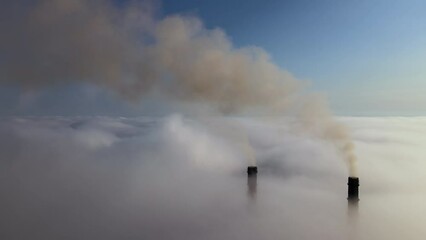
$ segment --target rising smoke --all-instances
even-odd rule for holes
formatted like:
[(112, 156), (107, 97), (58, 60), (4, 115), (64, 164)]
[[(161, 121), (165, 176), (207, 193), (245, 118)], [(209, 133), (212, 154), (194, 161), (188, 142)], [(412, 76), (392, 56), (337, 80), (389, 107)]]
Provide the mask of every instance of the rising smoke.
[(294, 117), (302, 123), (305, 131), (312, 132), (334, 143), (349, 163), (351, 175), (355, 175), (355, 158), (353, 152), (353, 146), (344, 127), (333, 120), (331, 113), (324, 101), (304, 92), (303, 84), (273, 63), (267, 53), (256, 47), (235, 48), (221, 29), (206, 29), (200, 20), (194, 17), (177, 15), (160, 18), (155, 16), (154, 5), (150, 2), (129, 3), (124, 6), (115, 6), (111, 1), (91, 0), (38, 0), (34, 1), (6, 1), (1, 8), (0, 35), (0, 81), (4, 84), (17, 85), (24, 89), (30, 89), (72, 82), (86, 82), (110, 89), (126, 99), (137, 102), (144, 94), (154, 91), (173, 100), (205, 103), (215, 107), (218, 111), (225, 114), (236, 113), (249, 109), (255, 109), (263, 114), (272, 115), (283, 115)]

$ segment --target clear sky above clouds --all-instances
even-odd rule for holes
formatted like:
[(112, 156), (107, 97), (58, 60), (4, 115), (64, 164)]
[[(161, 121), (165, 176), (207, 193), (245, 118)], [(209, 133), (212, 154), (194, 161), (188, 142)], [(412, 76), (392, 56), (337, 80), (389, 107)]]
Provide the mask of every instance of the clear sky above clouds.
[[(426, 115), (426, 70), (424, 66), (426, 51), (426, 2), (419, 0), (381, 0), (367, 1), (307, 0), (289, 1), (267, 0), (217, 0), (213, 1), (189, 0), (163, 0), (159, 7), (159, 15), (166, 16), (172, 14), (194, 15), (200, 18), (208, 29), (215, 28), (223, 29), (236, 47), (255, 46), (265, 49), (271, 56), (274, 62), (291, 73), (299, 79), (311, 81), (312, 89), (323, 93), (328, 96), (332, 109), (340, 115)], [(14, 87), (0, 86), (0, 115), (140, 115), (159, 114), (170, 111), (165, 106), (154, 99), (135, 105), (131, 105), (116, 97), (111, 93), (93, 86), (69, 84), (35, 91), (23, 91)], [(116, 0), (117, 6), (128, 1)]]
[(237, 46), (252, 45), (259, 46), (267, 50), (277, 64), (293, 73), (296, 77), (313, 82), (313, 88), (325, 92), (329, 97), (333, 110), (344, 115), (358, 114), (375, 115), (414, 115), (426, 113), (426, 70), (425, 66), (426, 54), (426, 2), (419, 0), (368, 0), (354, 1), (316, 0), (312, 1), (306, 0), (283, 1), (277, 0), (247, 1), (227, 0), (207, 1), (187, 0), (163, 2), (164, 12), (184, 12), (200, 16), (208, 27), (219, 27), (225, 30)]

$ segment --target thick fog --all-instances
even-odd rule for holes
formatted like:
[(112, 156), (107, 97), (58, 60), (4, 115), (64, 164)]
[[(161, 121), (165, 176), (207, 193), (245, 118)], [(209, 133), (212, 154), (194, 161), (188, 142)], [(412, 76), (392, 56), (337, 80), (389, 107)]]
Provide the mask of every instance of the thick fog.
[[(351, 128), (359, 157), (360, 201), (357, 206), (347, 204), (347, 168), (332, 143), (296, 130), (298, 124), (288, 119), (213, 118), (205, 119), (189, 119), (177, 115), (164, 118), (77, 118), (3, 118), (0, 122), (0, 149), (2, 153), (0, 172), (0, 239), (22, 239), (254, 239), (423, 239), (426, 233), (423, 224), (426, 220), (425, 214), (426, 186), (425, 164), (426, 118), (339, 118)], [(260, 170), (256, 181), (247, 181), (246, 168), (256, 160)]]

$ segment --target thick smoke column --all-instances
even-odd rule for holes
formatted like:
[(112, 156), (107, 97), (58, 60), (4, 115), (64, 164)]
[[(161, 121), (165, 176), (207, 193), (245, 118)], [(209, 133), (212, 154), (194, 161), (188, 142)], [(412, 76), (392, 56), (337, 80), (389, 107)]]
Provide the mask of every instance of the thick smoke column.
[(351, 167), (351, 176), (356, 175), (354, 168), (355, 159), (350, 140), (344, 127), (333, 120), (326, 104), (303, 92), (303, 85), (288, 73), (272, 63), (267, 53), (257, 47), (235, 48), (221, 29), (205, 29), (199, 19), (193, 17), (173, 16), (157, 19), (153, 13), (153, 5), (148, 2), (114, 7), (112, 2), (96, 0), (41, 0), (31, 1), (25, 5), (21, 2), (9, 0), (2, 4), (0, 14), (3, 19), (0, 23), (0, 83), (17, 85), (24, 89), (29, 89), (80, 81), (108, 88), (127, 99), (136, 101), (152, 90), (173, 100), (202, 102), (213, 106), (222, 113), (234, 113), (252, 109), (268, 115), (287, 115), (296, 118), (302, 122), (305, 130), (312, 131), (333, 142), (343, 154)]

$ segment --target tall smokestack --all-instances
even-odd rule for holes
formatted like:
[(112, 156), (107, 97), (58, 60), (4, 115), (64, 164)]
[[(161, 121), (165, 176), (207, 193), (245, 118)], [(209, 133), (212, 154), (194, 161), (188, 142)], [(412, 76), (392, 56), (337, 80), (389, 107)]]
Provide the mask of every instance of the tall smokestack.
[(355, 202), (359, 201), (359, 178), (355, 177), (349, 177), (348, 180), (348, 201)]
[(249, 166), (247, 169), (247, 173), (249, 177), (252, 176), (257, 175), (257, 166)]
[(249, 166), (247, 169), (248, 178), (247, 179), (248, 190), (248, 194), (250, 198), (255, 199), (257, 190), (257, 167), (255, 166)]

